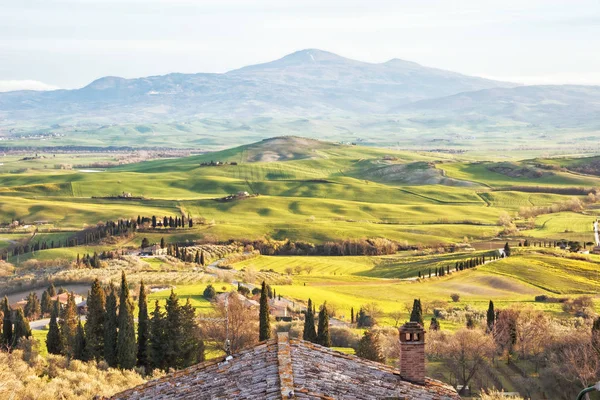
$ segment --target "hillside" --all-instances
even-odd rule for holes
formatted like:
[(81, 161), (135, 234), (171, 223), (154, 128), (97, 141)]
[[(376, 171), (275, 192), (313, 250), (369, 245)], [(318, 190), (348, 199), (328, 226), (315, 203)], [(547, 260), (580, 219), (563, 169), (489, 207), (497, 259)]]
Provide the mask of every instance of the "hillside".
[(494, 88), (461, 93), (442, 98), (419, 101), (391, 109), (391, 113), (415, 112), (424, 113), (433, 113), (439, 116), (445, 115), (454, 121), (473, 119), (492, 120), (506, 120), (550, 127), (576, 127), (592, 125), (598, 130), (597, 116), (600, 111), (600, 86), (588, 86), (559, 85), (555, 86), (527, 86), (508, 88)]

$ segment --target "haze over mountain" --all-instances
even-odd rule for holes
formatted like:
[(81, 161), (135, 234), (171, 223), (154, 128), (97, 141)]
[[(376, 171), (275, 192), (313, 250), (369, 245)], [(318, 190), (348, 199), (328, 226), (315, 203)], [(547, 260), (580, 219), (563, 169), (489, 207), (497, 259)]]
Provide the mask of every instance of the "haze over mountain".
[(58, 119), (81, 117), (92, 119), (99, 117), (123, 121), (153, 121), (204, 116), (250, 117), (258, 114), (274, 116), (281, 115), (312, 116), (331, 114), (357, 114), (386, 113), (392, 108), (412, 102), (456, 94), (461, 92), (499, 87), (515, 87), (515, 84), (495, 81), (422, 66), (412, 62), (395, 59), (379, 64), (374, 64), (352, 60), (324, 51), (311, 49), (299, 51), (272, 62), (245, 67), (222, 74), (173, 74), (132, 79), (113, 77), (101, 78), (80, 89), (44, 92), (30, 91), (11, 92), (0, 94), (1, 117), (11, 119)]
[[(496, 81), (423, 66), (413, 62), (396, 59), (377, 64), (348, 59), (326, 51), (309, 49), (296, 52), (274, 61), (245, 67), (225, 73), (172, 74), (131, 79), (116, 77), (103, 77), (80, 89), (47, 91), (21, 91), (0, 93), (0, 136), (9, 135), (15, 127), (23, 133), (29, 129), (48, 127), (95, 127), (129, 124), (176, 124), (180, 122), (199, 122), (183, 128), (179, 125), (172, 126), (180, 135), (213, 133), (216, 126), (227, 126), (221, 136), (232, 130), (250, 132), (247, 141), (288, 133), (320, 137), (325, 132), (343, 140), (377, 141), (381, 143), (399, 142), (419, 132), (419, 140), (435, 140), (494, 131), (500, 135), (522, 129), (555, 130), (576, 128), (583, 132), (600, 130), (596, 116), (600, 114), (600, 86), (522, 86), (515, 83)], [(161, 131), (165, 129), (145, 126), (134, 130), (140, 133)], [(106, 139), (105, 144), (115, 144), (114, 139)]]

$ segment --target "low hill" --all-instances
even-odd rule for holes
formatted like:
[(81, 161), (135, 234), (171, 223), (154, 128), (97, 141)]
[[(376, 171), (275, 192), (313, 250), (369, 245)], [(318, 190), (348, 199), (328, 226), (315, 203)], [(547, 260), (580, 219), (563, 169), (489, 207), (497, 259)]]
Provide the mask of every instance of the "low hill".
[(438, 116), (447, 115), (453, 123), (469, 120), (477, 119), (490, 121), (495, 120), (507, 120), (543, 126), (549, 126), (562, 128), (593, 125), (598, 130), (597, 116), (600, 112), (600, 86), (553, 85), (543, 86), (525, 86), (509, 88), (494, 88), (461, 93), (441, 98), (420, 101), (394, 108), (389, 112), (394, 113), (416, 112), (433, 114)]

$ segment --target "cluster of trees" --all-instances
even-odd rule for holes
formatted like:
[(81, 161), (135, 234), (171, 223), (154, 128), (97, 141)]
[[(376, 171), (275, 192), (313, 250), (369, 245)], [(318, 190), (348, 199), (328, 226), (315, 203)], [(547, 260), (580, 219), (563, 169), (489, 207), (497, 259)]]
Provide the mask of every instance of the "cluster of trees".
[[(179, 247), (177, 243), (173, 244), (169, 244), (167, 247), (167, 255), (175, 257), (185, 262), (194, 263), (204, 266), (206, 263), (206, 259), (204, 251), (200, 250), (193, 251), (193, 250), (186, 247)], [(161, 246), (162, 248), (162, 241)]]
[(192, 228), (193, 226), (193, 219), (189, 216), (186, 218), (183, 214), (181, 217), (177, 216), (174, 217), (170, 216), (169, 217), (165, 216), (162, 218), (154, 216), (150, 217), (138, 216), (137, 221), (138, 226), (150, 226), (154, 229), (158, 227), (169, 228), (183, 228), (187, 227)]
[(32, 243), (28, 243), (15, 245), (3, 252), (0, 256), (0, 258), (7, 260), (11, 256), (15, 256), (37, 251), (56, 248), (69, 247), (74, 247), (85, 244), (89, 244), (111, 236), (128, 236), (134, 233), (137, 229), (137, 225), (135, 221), (121, 219), (117, 221), (108, 221), (99, 224), (93, 227), (87, 228), (64, 240), (50, 241), (45, 240)]
[(125, 220), (120, 218), (118, 221), (113, 221), (109, 220), (104, 223), (100, 223), (93, 227), (87, 228), (77, 234), (72, 238), (69, 239), (69, 243), (73, 243), (72, 245), (74, 246), (93, 243), (108, 237), (117, 236), (122, 236), (126, 237), (132, 235), (136, 231), (139, 224), (129, 219)]
[(23, 309), (11, 310), (8, 299), (5, 295), (0, 308), (2, 312), (2, 334), (0, 338), (0, 348), (4, 351), (10, 351), (19, 345), (22, 340), (30, 338), (32, 335), (29, 323), (25, 317)]
[(166, 303), (164, 312), (157, 302), (150, 318), (148, 310), (145, 284), (141, 283), (138, 301), (138, 314), (137, 339), (134, 322), (134, 303), (131, 296), (125, 274), (123, 271), (119, 290), (111, 284), (106, 291), (97, 278), (93, 283), (87, 301), (87, 320), (84, 327), (78, 315), (73, 295), (69, 294), (67, 303), (62, 309), (57, 301), (53, 304), (46, 344), (49, 354), (62, 354), (68, 357), (84, 361), (91, 360), (104, 360), (109, 366), (129, 369), (142, 366), (147, 373), (156, 368), (164, 370), (171, 368), (182, 368), (204, 360), (204, 346), (195, 322), (195, 311), (188, 299), (185, 305), (180, 305), (176, 294), (172, 291)]
[(566, 211), (577, 212), (581, 212), (584, 208), (584, 203), (580, 199), (576, 198), (571, 198), (573, 199), (566, 200), (562, 202), (553, 204), (548, 206), (521, 207), (518, 213), (521, 218), (532, 218), (540, 215), (547, 214), (562, 212)]
[[(568, 400), (574, 398), (580, 390), (595, 382), (600, 372), (600, 318), (561, 320), (552, 319), (542, 311), (529, 307), (512, 307), (500, 310), (495, 309), (494, 303), (490, 300), (484, 323), (479, 326), (467, 318), (467, 326), (454, 334), (431, 329), (427, 343), (427, 353), (429, 358), (439, 361), (450, 374), (454, 385), (463, 388), (469, 386), (479, 371), (486, 371), (491, 363), (503, 360), (522, 376), (520, 387), (529, 392), (522, 394), (532, 398), (541, 392), (552, 394), (552, 398)], [(532, 365), (538, 378), (534, 378), (521, 370), (516, 360), (526, 360)]]
[(84, 266), (88, 268), (100, 268), (103, 266), (100, 260), (114, 259), (118, 257), (118, 253), (114, 251), (103, 251), (99, 254), (95, 251), (90, 257), (90, 254), (84, 254), (81, 258), (78, 252), (76, 262), (76, 266)]
[(331, 347), (331, 338), (329, 330), (329, 314), (327, 308), (327, 304), (323, 303), (320, 308), (318, 315), (317, 327), (315, 330), (315, 321), (316, 309), (311, 299), (308, 299), (308, 304), (305, 313), (305, 317), (303, 331), (303, 340), (304, 340), (319, 344), (326, 347)]
[(287, 241), (261, 240), (243, 243), (254, 247), (253, 248), (259, 250), (262, 255), (310, 255), (343, 256), (366, 255), (372, 256), (381, 255), (395, 254), (400, 247), (398, 243), (387, 239), (379, 238), (367, 239), (348, 240), (336, 242), (328, 242), (317, 245), (308, 242), (285, 240)]

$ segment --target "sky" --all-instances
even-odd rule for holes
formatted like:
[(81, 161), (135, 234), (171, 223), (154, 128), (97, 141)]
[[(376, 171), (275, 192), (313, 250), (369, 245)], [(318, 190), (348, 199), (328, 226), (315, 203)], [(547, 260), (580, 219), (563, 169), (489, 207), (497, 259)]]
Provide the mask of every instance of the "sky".
[(118, 76), (130, 78), (171, 73), (224, 72), (247, 65), (271, 61), (298, 50), (314, 48), (330, 51), (349, 58), (376, 63), (398, 57), (425, 65), (483, 77), (529, 84), (600, 84), (600, 0), (506, 0), (502, 1), (402, 0), (341, 0), (0, 0), (0, 90), (71, 88), (81, 87), (102, 76)]

